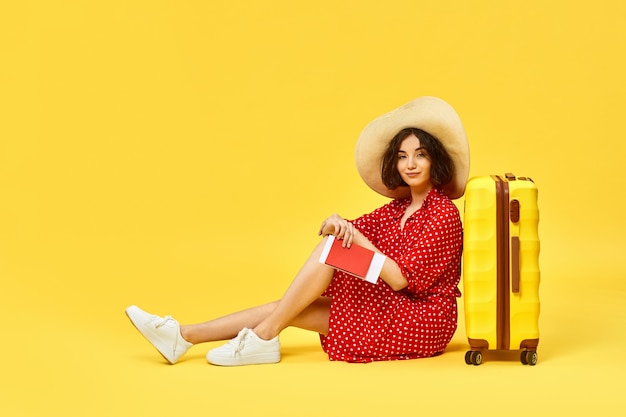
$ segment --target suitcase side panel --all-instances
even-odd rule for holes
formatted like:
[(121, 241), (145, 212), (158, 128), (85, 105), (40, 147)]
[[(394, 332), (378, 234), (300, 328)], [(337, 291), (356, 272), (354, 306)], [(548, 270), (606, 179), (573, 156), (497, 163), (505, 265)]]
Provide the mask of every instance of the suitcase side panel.
[(496, 280), (498, 266), (496, 253), (497, 247), (496, 208), (496, 201), (494, 180), (490, 177), (474, 177), (467, 182), (465, 195), (463, 251), (463, 284), (466, 334), (473, 348), (495, 348), (497, 344), (497, 306), (498, 298)]
[[(509, 228), (511, 237), (519, 236), (519, 291), (509, 293), (510, 323), (510, 349), (525, 348), (537, 348), (539, 336), (539, 328), (538, 324), (540, 311), (539, 292), (540, 275), (539, 260), (540, 243), (538, 233), (539, 212), (537, 202), (538, 189), (532, 181), (521, 180), (509, 181), (509, 193), (510, 201), (519, 201), (519, 218), (518, 222), (510, 221)], [(515, 272), (511, 270), (511, 278)], [(515, 263), (511, 262), (512, 269)]]

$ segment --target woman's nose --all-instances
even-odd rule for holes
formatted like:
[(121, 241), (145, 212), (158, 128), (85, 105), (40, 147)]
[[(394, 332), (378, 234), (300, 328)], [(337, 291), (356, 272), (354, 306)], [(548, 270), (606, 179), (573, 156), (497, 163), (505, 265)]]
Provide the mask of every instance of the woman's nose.
[(411, 157), (409, 158), (408, 159), (408, 164), (409, 168), (415, 168), (417, 166), (417, 162), (416, 158)]

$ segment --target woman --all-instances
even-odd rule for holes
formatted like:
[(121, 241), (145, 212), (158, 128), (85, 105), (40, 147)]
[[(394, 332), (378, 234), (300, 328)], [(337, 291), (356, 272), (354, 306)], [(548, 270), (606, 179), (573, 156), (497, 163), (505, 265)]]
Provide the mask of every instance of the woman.
[[(280, 362), (279, 334), (286, 327), (293, 326), (319, 333), (323, 347), (331, 360), (361, 362), (428, 357), (442, 353), (456, 330), (462, 242), (462, 229), (458, 210), (450, 199), (462, 196), (469, 169), (469, 152), (464, 129), (454, 109), (442, 100), (432, 97), (421, 97), (371, 122), (360, 135), (356, 150), (357, 169), (370, 188), (394, 200), (371, 213), (350, 221), (334, 214), (322, 223), (318, 234), (323, 236), (280, 300), (198, 324), (181, 326), (171, 316), (161, 317), (149, 314), (132, 305), (125, 312), (138, 329), (172, 365), (195, 343), (232, 339), (226, 344), (208, 352), (207, 359), (212, 364), (228, 366)], [(340, 240), (344, 246), (360, 245), (386, 256), (377, 283), (365, 282), (318, 261), (329, 234)]]

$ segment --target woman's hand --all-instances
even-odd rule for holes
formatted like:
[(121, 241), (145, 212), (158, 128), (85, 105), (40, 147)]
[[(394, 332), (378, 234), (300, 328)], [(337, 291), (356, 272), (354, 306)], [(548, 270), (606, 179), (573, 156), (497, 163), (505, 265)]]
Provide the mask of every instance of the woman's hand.
[(334, 235), (336, 239), (342, 240), (342, 247), (350, 247), (354, 238), (355, 230), (354, 226), (349, 222), (337, 214), (333, 214), (322, 223), (318, 234), (323, 236)]

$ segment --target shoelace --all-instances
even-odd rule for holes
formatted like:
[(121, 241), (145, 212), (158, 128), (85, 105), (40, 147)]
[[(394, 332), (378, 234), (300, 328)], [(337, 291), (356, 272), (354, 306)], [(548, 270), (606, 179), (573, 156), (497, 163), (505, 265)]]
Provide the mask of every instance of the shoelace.
[(249, 329), (245, 328), (238, 333), (237, 337), (236, 337), (229, 342), (233, 347), (233, 357), (237, 356), (244, 348), (245, 346), (246, 337)]
[[(163, 318), (156, 316), (157, 320), (154, 323), (155, 328), (159, 328), (165, 325), (169, 322), (172, 321), (172, 322), (176, 322), (176, 321), (171, 315), (167, 315)], [(172, 346), (172, 351), (175, 355), (176, 351), (177, 353), (179, 342), (182, 338), (176, 337)]]
[(159, 328), (161, 327), (170, 321), (174, 321), (173, 317), (169, 315), (166, 316), (162, 318), (158, 317), (158, 321), (157, 319), (154, 323), (155, 328)]

